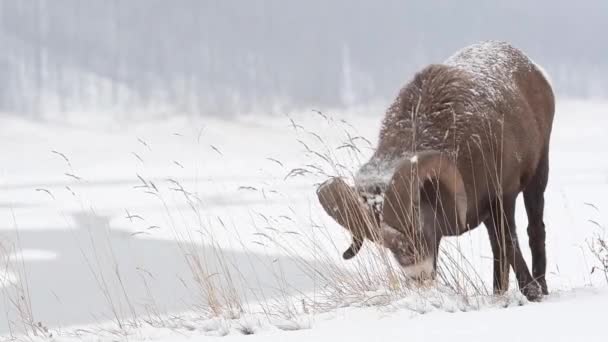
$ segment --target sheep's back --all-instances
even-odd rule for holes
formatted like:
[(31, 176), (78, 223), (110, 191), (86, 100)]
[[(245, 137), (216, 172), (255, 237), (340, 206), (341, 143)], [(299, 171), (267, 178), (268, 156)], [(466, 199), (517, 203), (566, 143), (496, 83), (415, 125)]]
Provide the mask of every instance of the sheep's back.
[(468, 182), (474, 181), (470, 174), (483, 169), (487, 173), (485, 179), (488, 187), (481, 190), (492, 194), (499, 183), (501, 193), (517, 193), (525, 187), (537, 168), (541, 159), (547, 155), (554, 109), (553, 93), (546, 74), (529, 58), (521, 51), (504, 42), (494, 42), (490, 41), (470, 46), (458, 52), (446, 61), (445, 65), (461, 70), (473, 81), (470, 92), (474, 93), (474, 99), (467, 105), (474, 116), (467, 118), (468, 126), (472, 128), (466, 138), (460, 140), (459, 150), (467, 149), (461, 161), (462, 168), (467, 168)]
[(547, 152), (553, 114), (553, 94), (548, 81), (540, 69), (522, 52), (506, 43), (498, 42), (485, 42), (470, 46), (458, 52), (441, 64), (430, 65), (415, 75), (413, 79), (401, 89), (396, 99), (387, 110), (380, 133), (378, 147), (372, 159), (361, 168), (357, 178), (362, 183), (377, 180), (376, 174), (389, 175), (398, 160), (424, 150), (434, 150), (443, 151), (454, 156), (463, 175), (469, 197), (477, 205), (484, 205), (498, 192), (516, 192), (521, 191), (535, 170), (541, 158)]

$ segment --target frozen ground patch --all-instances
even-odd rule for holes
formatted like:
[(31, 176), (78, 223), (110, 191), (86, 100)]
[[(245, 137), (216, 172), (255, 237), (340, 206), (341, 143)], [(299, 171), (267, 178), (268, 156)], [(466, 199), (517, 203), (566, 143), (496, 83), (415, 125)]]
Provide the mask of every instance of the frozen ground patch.
[[(241, 341), (243, 337), (253, 341), (283, 340), (287, 337), (290, 341), (333, 340), (343, 337), (353, 341), (408, 340), (444, 340), (449, 337), (454, 340), (484, 340), (490, 337), (495, 341), (519, 341), (536, 340), (569, 341), (581, 339), (587, 341), (605, 341), (607, 331), (603, 326), (605, 309), (608, 304), (608, 289), (581, 288), (563, 292), (555, 291), (541, 303), (529, 303), (520, 295), (514, 293), (498, 298), (484, 297), (473, 303), (451, 299), (436, 293), (428, 293), (423, 296), (414, 295), (408, 298), (383, 305), (371, 306), (361, 303), (335, 309), (325, 313), (309, 314), (290, 319), (270, 319), (263, 315), (249, 315), (235, 320), (217, 319), (201, 319), (194, 316), (174, 319), (162, 327), (145, 325), (131, 329), (126, 333), (105, 328), (89, 326), (73, 330), (54, 339), (59, 342), (114, 340), (146, 341), (150, 340), (179, 342), (202, 338)], [(43, 337), (30, 339), (34, 341), (47, 341)]]

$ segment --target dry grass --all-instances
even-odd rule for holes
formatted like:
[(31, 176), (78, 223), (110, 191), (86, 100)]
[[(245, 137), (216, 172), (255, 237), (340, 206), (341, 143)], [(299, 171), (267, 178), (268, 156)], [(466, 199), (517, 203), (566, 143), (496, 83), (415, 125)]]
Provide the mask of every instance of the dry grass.
[(16, 220), (13, 209), (11, 207), (11, 213), (13, 221), (13, 228), (16, 233), (17, 240), (12, 244), (8, 244), (0, 240), (0, 289), (2, 292), (2, 304), (5, 309), (4, 313), (9, 327), (9, 338), (12, 339), (19, 335), (24, 333), (29, 336), (49, 336), (49, 329), (41, 322), (36, 320), (35, 317), (30, 294), (30, 285), (24, 259), (22, 255), (21, 240), (19, 234), (19, 227)]
[[(164, 222), (151, 222), (147, 229), (135, 232), (130, 235), (150, 234), (160, 227), (169, 229), (183, 256), (183, 261), (188, 267), (198, 303), (192, 307), (198, 318), (168, 315), (154, 306), (155, 302), (151, 295), (143, 313), (123, 284), (123, 270), (117, 260), (108, 238), (103, 248), (92, 238), (79, 248), (93, 248), (92, 259), (83, 252), (83, 256), (113, 317), (114, 326), (102, 328), (107, 332), (121, 337), (142, 326), (164, 327), (177, 330), (187, 329), (193, 320), (216, 318), (241, 322), (243, 334), (255, 333), (255, 329), (242, 323), (242, 319), (255, 315), (270, 321), (281, 319), (295, 322), (304, 315), (312, 315), (348, 305), (388, 305), (413, 295), (423, 299), (431, 293), (466, 299), (490, 294), (485, 283), (468, 260), (459, 245), (448, 245), (441, 248), (437, 282), (412, 281), (405, 276), (389, 251), (368, 241), (362, 252), (352, 261), (346, 262), (339, 259), (342, 251), (336, 240), (342, 229), (324, 214), (318, 203), (311, 203), (308, 213), (293, 209), (287, 198), (285, 205), (289, 214), (270, 212), (253, 212), (251, 222), (255, 231), (253, 238), (241, 236), (240, 229), (221, 217), (211, 220), (205, 217), (206, 205), (197, 189), (190, 189), (178, 178), (167, 178), (161, 182), (138, 174), (134, 190), (155, 198), (163, 209)], [(295, 138), (303, 149), (304, 162), (300, 165), (293, 165), (275, 158), (267, 159), (285, 170), (285, 176), (276, 182), (287, 183), (301, 181), (318, 184), (332, 175), (352, 179), (354, 171), (372, 152), (372, 142), (357, 134), (347, 121), (335, 119), (318, 112), (319, 117), (336, 132), (341, 132), (341, 141), (336, 141), (336, 135), (325, 137), (308, 129), (289, 117)], [(286, 276), (281, 264), (268, 263), (277, 287), (273, 296), (255, 289), (270, 280), (257, 278), (257, 284), (251, 284), (240, 266), (226, 255), (225, 245), (213, 234), (218, 230), (231, 232), (231, 243), (254, 258), (260, 257), (250, 251), (259, 246), (277, 251), (295, 261), (300, 272), (317, 284), (312, 291), (302, 291)], [(3, 298), (19, 311), (23, 327), (16, 332), (28, 335), (38, 335), (41, 328), (34, 320), (27, 292), (27, 277), (20, 278), (19, 294), (9, 297), (5, 292)], [(65, 175), (77, 182), (82, 182), (65, 153), (53, 152), (65, 160), (68, 170)], [(238, 190), (255, 192), (264, 199), (270, 196), (270, 190), (244, 184)], [(84, 211), (95, 210), (78, 193), (69, 189)], [(148, 222), (146, 218), (127, 211), (127, 218)], [(113, 267), (111, 273), (99, 265), (109, 260)], [(138, 162), (145, 166), (145, 157), (141, 154), (134, 154)], [(219, 158), (223, 157), (220, 146), (211, 145)], [(273, 190), (273, 195), (285, 199), (290, 195)], [(143, 274), (141, 278), (147, 288), (152, 280)], [(172, 160), (181, 169), (187, 168), (186, 163)], [(149, 154), (154, 151), (142, 140)], [(196, 228), (187, 228), (192, 221), (196, 222)], [(196, 144), (202, 144), (200, 136), (196, 138)], [(49, 190), (41, 189), (55, 199)], [(312, 185), (309, 192), (315, 193)]]
[(602, 274), (608, 284), (608, 240), (606, 237), (606, 232), (605, 228), (598, 224), (597, 222), (593, 221), (594, 225), (595, 225), (601, 230), (595, 236), (588, 244), (590, 250), (596, 261), (596, 266), (592, 266), (591, 272), (592, 274), (597, 272)]

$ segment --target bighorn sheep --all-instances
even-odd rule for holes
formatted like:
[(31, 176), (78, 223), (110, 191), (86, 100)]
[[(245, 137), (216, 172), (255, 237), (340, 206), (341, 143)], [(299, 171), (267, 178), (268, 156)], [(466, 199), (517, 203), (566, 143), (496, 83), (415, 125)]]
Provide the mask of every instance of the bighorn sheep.
[[(352, 188), (339, 178), (332, 178), (321, 185), (317, 191), (320, 202), (326, 212), (353, 234), (353, 243), (344, 254), (345, 260), (354, 257), (366, 239), (381, 243), (391, 251), (406, 273), (414, 277), (435, 274), (439, 244), (442, 237), (459, 235), (484, 223), (488, 230), (494, 259), (493, 287), (496, 294), (508, 288), (509, 266), (514, 269), (520, 290), (529, 300), (539, 300), (547, 291), (546, 280), (545, 226), (543, 221), (544, 193), (547, 184), (549, 143), (554, 111), (554, 96), (548, 80), (540, 68), (519, 50), (504, 42), (484, 42), (464, 48), (441, 64), (430, 65), (415, 75), (413, 80), (402, 88), (393, 104), (387, 110), (379, 136), (378, 146), (370, 160), (358, 170)], [(529, 223), (527, 228), (532, 256), (532, 275), (527, 267), (518, 243), (515, 224), (516, 197), (522, 191)]]

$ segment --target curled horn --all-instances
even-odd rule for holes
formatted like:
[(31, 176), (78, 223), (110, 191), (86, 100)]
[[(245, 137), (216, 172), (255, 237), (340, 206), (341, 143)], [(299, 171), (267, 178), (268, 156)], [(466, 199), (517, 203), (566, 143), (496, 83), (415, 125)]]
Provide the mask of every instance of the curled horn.
[(448, 220), (457, 226), (452, 228), (462, 229), (466, 228), (467, 197), (462, 176), (454, 163), (450, 158), (434, 150), (420, 153), (413, 157), (402, 161), (397, 167), (390, 182), (385, 196), (383, 212), (384, 221), (390, 226), (407, 234), (406, 228), (415, 220), (419, 206), (421, 188), (426, 180), (437, 180), (442, 190), (439, 195), (442, 209), (446, 215)]
[(353, 239), (351, 246), (343, 253), (343, 259), (349, 259), (355, 256), (361, 248), (366, 238), (375, 241), (378, 239), (376, 225), (375, 221), (371, 212), (361, 201), (355, 190), (349, 186), (340, 178), (331, 178), (319, 186), (317, 193), (319, 201), (326, 212), (330, 216), (338, 223), (346, 229), (351, 232)]

